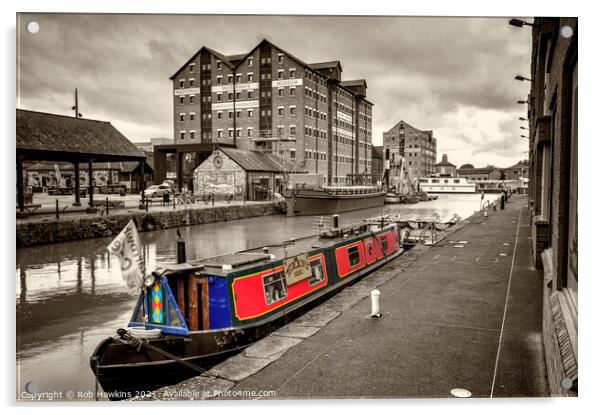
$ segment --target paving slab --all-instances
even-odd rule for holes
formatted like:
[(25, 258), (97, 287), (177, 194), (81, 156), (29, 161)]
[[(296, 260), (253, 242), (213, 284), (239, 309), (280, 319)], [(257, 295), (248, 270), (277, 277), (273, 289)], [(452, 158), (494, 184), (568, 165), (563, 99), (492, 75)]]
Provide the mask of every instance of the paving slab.
[(309, 337), (313, 335), (320, 330), (320, 327), (306, 326), (291, 323), (277, 330), (274, 334), (280, 336), (292, 337), (299, 338), (305, 338)]
[(244, 353), (245, 357), (259, 359), (265, 359), (274, 360), (283, 355), (286, 351), (300, 342), (302, 342), (300, 338), (287, 337), (276, 335), (272, 333), (272, 334), (262, 339), (245, 349)]

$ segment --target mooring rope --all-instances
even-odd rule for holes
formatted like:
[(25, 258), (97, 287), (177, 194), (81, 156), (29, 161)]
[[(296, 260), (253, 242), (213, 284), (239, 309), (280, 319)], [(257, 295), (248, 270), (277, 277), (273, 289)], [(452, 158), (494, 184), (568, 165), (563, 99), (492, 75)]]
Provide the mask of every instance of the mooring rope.
[(206, 374), (215, 378), (231, 381), (231, 380), (225, 377), (221, 376), (178, 357), (168, 352), (149, 343), (148, 339), (137, 337), (125, 329), (121, 328), (117, 330), (117, 336), (113, 337), (113, 339), (120, 343), (130, 346), (140, 352), (142, 347), (156, 352), (170, 359), (202, 374)]

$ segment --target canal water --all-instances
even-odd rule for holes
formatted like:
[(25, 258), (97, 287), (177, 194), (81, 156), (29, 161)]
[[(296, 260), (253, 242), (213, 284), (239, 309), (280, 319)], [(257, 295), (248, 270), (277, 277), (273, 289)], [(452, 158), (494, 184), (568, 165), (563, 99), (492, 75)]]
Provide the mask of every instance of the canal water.
[[(17, 349), (17, 392), (34, 389), (40, 392), (94, 391), (95, 381), (89, 366), (89, 358), (99, 341), (114, 334), (116, 329), (127, 325), (138, 294), (129, 292), (123, 282), (116, 258), (109, 255), (105, 248), (113, 238), (101, 238), (18, 249), (16, 260)], [(314, 217), (288, 217), (279, 215), (185, 227), (179, 230), (186, 243), (188, 261), (211, 256), (274, 243), (316, 233)], [(425, 217), (437, 214), (442, 218), (455, 213), (464, 218), (479, 210), (482, 202), (479, 194), (440, 195), (438, 200), (411, 205), (387, 205), (377, 208), (343, 213), (339, 216), (341, 224), (356, 223), (365, 218), (385, 214), (419, 215)], [(176, 228), (141, 234), (147, 268), (152, 270), (156, 265), (175, 263)], [(484, 200), (493, 200), (497, 195), (487, 194)]]

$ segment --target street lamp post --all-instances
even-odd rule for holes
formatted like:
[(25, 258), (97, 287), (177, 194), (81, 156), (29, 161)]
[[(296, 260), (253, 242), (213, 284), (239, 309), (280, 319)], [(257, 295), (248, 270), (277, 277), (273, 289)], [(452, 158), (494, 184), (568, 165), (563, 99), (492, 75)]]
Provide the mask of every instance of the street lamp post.
[(529, 23), (521, 19), (514, 18), (508, 21), (508, 23), (512, 26), (519, 27), (519, 28), (523, 26), (523, 25), (532, 26), (533, 28), (534, 24), (533, 23)]
[(523, 76), (521, 75), (516, 75), (514, 79), (520, 81), (527, 81), (531, 82), (531, 79)]

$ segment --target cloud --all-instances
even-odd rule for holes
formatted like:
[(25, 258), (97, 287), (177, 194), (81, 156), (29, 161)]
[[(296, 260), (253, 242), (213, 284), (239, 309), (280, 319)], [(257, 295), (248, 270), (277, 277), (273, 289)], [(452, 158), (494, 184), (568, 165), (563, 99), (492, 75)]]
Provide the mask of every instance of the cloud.
[(529, 72), (530, 34), (528, 30), (509, 27), (505, 18), (499, 18), (268, 16), (136, 15), (25, 14), (19, 17), (25, 22), (36, 19), (42, 28), (38, 34), (19, 33), (19, 104), (21, 108), (68, 114), (73, 103), (73, 89), (78, 86), (81, 111), (86, 117), (109, 120), (133, 141), (145, 141), (151, 136), (173, 137), (172, 95), (169, 77), (204, 44), (225, 54), (234, 54), (248, 51), (264, 37), (308, 63), (338, 59), (342, 62), (344, 79), (365, 78), (368, 84), (368, 99), (375, 104), (373, 116), (373, 139), (376, 145), (382, 143), (382, 132), (387, 131), (401, 119), (421, 129), (433, 130), (438, 140), (438, 154), (447, 152), (458, 158), (454, 163), (488, 164), (494, 160), (513, 163), (524, 156), (521, 145), (508, 144), (519, 140), (518, 116), (525, 116), (515, 102), (528, 94), (528, 85), (513, 80), (514, 75)]

